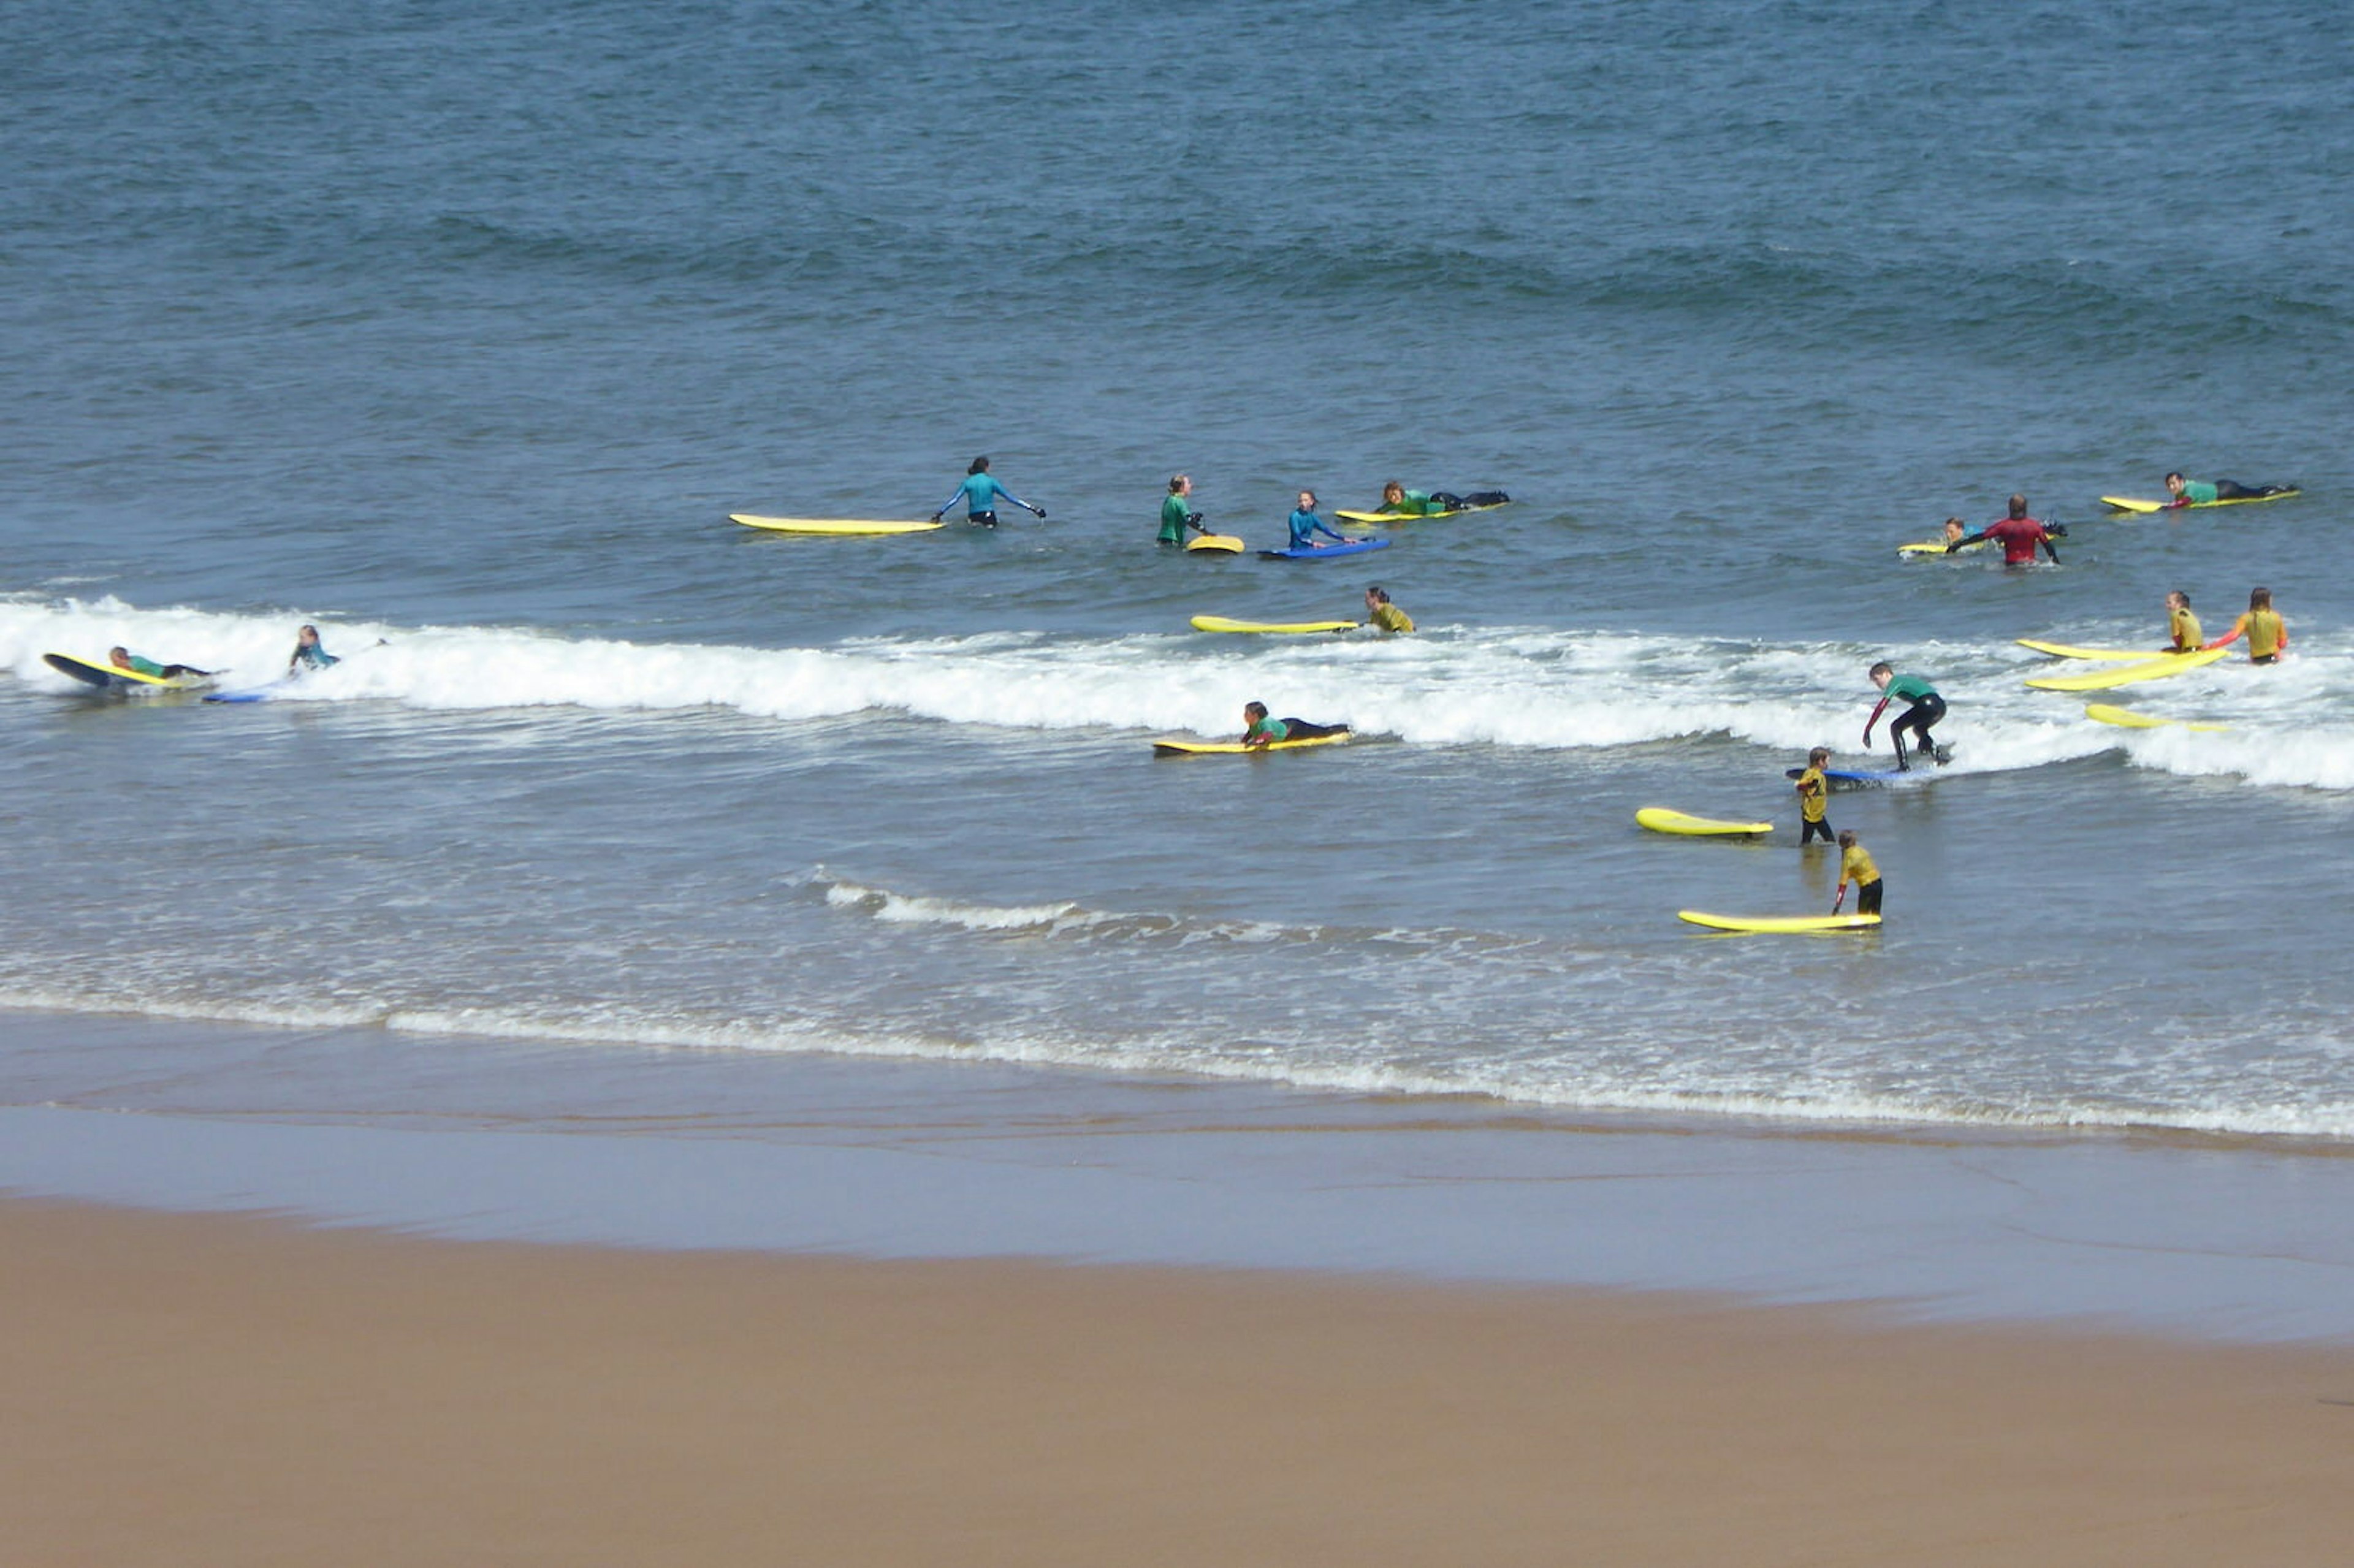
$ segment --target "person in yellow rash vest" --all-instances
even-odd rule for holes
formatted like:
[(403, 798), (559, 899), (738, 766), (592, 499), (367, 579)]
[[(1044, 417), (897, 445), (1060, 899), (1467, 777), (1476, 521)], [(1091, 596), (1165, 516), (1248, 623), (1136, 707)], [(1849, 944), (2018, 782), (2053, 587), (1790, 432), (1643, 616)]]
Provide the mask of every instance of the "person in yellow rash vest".
[(2203, 646), (2203, 632), (2199, 619), (2192, 613), (2189, 596), (2180, 590), (2172, 590), (2167, 596), (2170, 645), (2161, 652), (2172, 653), (2186, 653), (2198, 651)]
[(2249, 609), (2238, 618), (2228, 635), (2204, 645), (2209, 649), (2224, 648), (2244, 635), (2248, 639), (2250, 662), (2255, 664), (2274, 664), (2288, 646), (2288, 634), (2283, 619), (2273, 608), (2271, 589), (2260, 586), (2251, 590)]
[(1415, 630), (1415, 622), (1404, 610), (1394, 604), (1385, 589), (1378, 586), (1371, 586), (1365, 591), (1365, 604), (1370, 624), (1386, 633), (1412, 633)]
[(1808, 752), (1807, 766), (1796, 780), (1795, 789), (1799, 799), (1802, 821), (1801, 848), (1805, 848), (1819, 837), (1827, 843), (1833, 841), (1834, 835), (1826, 819), (1828, 786), (1824, 774), (1831, 755), (1828, 748), (1818, 747)]
[(1855, 883), (1858, 900), (1857, 914), (1876, 916), (1882, 913), (1882, 878), (1872, 855), (1859, 842), (1853, 830), (1840, 832), (1837, 841), (1843, 853), (1832, 914), (1840, 914), (1850, 882)]

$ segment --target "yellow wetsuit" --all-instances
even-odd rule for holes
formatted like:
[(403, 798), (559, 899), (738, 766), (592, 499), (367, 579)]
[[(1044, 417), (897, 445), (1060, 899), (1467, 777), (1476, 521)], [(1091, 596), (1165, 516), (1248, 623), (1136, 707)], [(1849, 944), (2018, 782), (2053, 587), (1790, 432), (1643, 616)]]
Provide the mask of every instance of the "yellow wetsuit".
[(1853, 884), (1859, 887), (1881, 880), (1881, 874), (1872, 857), (1861, 844), (1855, 844), (1843, 851), (1840, 871), (1840, 882)]
[(2248, 640), (2250, 658), (2255, 661), (2267, 660), (2277, 656), (2285, 641), (2285, 628), (2282, 619), (2275, 610), (2252, 610), (2241, 614), (2223, 643), (2228, 644), (2244, 634)]
[(1810, 766), (1803, 771), (1796, 781), (1795, 788), (1800, 798), (1802, 820), (1808, 822), (1821, 822), (1825, 817), (1827, 802), (1827, 785), (1824, 774), (1819, 768)]
[(1370, 623), (1384, 632), (1396, 633), (1409, 633), (1415, 631), (1415, 624), (1407, 613), (1393, 603), (1385, 602), (1376, 607), (1371, 613)]
[(2169, 628), (2174, 651), (2179, 652), (2196, 652), (2203, 646), (2203, 634), (2200, 620), (2188, 609), (2169, 610)]

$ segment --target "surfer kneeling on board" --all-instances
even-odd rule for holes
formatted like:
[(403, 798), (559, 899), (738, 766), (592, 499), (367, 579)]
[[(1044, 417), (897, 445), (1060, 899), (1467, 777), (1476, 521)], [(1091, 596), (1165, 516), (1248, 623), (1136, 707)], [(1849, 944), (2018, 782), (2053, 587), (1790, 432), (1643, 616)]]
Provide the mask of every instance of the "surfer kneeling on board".
[(967, 476), (928, 520), (937, 524), (960, 496), (967, 504), (967, 522), (990, 527), (998, 525), (994, 502), (1001, 495), (1044, 521), (1047, 515), (1045, 510), (1022, 500), (988, 473), (990, 460), (985, 455), (972, 460)]
[(1240, 742), (1246, 747), (1263, 747), (1276, 742), (1320, 738), (1349, 732), (1350, 726), (1345, 725), (1330, 726), (1314, 724), (1294, 717), (1273, 719), (1264, 703), (1253, 701), (1246, 704), (1244, 712), (1246, 726)]
[(2065, 528), (2057, 524), (2047, 524), (2028, 515), (2028, 503), (2022, 493), (2009, 496), (2006, 517), (1977, 534), (1948, 541), (1946, 550), (1949, 555), (1968, 545), (1991, 540), (2003, 545), (2005, 566), (2031, 564), (2039, 545), (2054, 565), (2060, 564), (2052, 538), (2065, 535)]
[(1897, 675), (1890, 664), (1882, 661), (1871, 666), (1868, 677), (1883, 694), (1867, 720), (1862, 737), (1865, 749), (1870, 749), (1873, 729), (1892, 702), (1903, 700), (1910, 705), (1889, 726), (1898, 769), (1909, 769), (1904, 736), (1908, 728), (1915, 735), (1917, 750), (1936, 761), (1945, 761), (1947, 755), (1936, 745), (1929, 731), (1946, 714), (1946, 703), (1928, 680), (1915, 675)]
[(210, 676), (213, 672), (178, 663), (162, 664), (131, 653), (124, 647), (117, 646), (110, 649), (110, 661), (116, 668), (152, 678), (175, 679), (189, 676)]
[(1303, 490), (1298, 493), (1298, 505), (1288, 519), (1290, 547), (1294, 549), (1321, 549), (1332, 546), (1316, 543), (1314, 535), (1320, 533), (1336, 544), (1352, 544), (1359, 541), (1331, 529), (1317, 514), (1318, 498), (1312, 491)]
[(323, 650), (316, 626), (305, 624), (298, 630), (298, 640), (288, 664), (289, 676), (314, 670), (323, 670), (339, 662), (339, 659)]
[(2239, 617), (2228, 635), (2203, 645), (2208, 649), (2221, 649), (2246, 636), (2252, 664), (2274, 664), (2288, 646), (2288, 635), (2284, 620), (2273, 608), (2271, 589), (2261, 586), (2251, 590), (2248, 610)]
[(1832, 913), (1840, 914), (1850, 880), (1855, 884), (1858, 900), (1857, 914), (1877, 916), (1882, 913), (1882, 880), (1872, 856), (1860, 842), (1853, 829), (1839, 832), (1837, 842), (1843, 853)]
[(1370, 624), (1386, 633), (1411, 633), (1416, 629), (1409, 615), (1393, 603), (1385, 589), (1378, 586), (1371, 586), (1365, 591), (1365, 603)]
[(2208, 482), (2188, 482), (2180, 471), (2171, 471), (2165, 476), (2165, 485), (2172, 499), (2167, 503), (2169, 508), (2182, 508), (2195, 505), (2211, 504), (2225, 500), (2254, 500), (2287, 493), (2298, 488), (2292, 485), (2269, 484), (2251, 488), (2229, 480)]
[(1183, 543), (1185, 530), (1189, 527), (1197, 533), (1207, 534), (1201, 513), (1190, 510), (1187, 503), (1193, 486), (1189, 475), (1180, 473), (1169, 480), (1168, 493), (1161, 507), (1158, 543), (1164, 545), (1179, 545)]
[(2166, 598), (2171, 642), (2160, 652), (2170, 653), (2186, 653), (2200, 651), (2203, 645), (2201, 623), (2193, 613), (2187, 594), (2179, 589), (2169, 591)]

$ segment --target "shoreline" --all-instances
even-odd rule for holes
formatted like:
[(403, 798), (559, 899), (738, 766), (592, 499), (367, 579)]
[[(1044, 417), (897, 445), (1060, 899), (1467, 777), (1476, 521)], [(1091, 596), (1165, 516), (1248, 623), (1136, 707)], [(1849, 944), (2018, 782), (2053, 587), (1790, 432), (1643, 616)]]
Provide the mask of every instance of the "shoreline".
[(78, 1204), (0, 1201), (0, 1382), (17, 1414), (0, 1440), (0, 1501), (14, 1562), (669, 1563), (801, 1560), (858, 1564), (1299, 1562), (1937, 1564), (2330, 1561), (2354, 1516), (2354, 1362), (2342, 1349), (2205, 1346), (2062, 1330), (1885, 1324), (1839, 1308), (1762, 1308), (1702, 1298), (1193, 1270), (1073, 1267), (1011, 1260), (890, 1262), (447, 1241), (230, 1215), (163, 1215)]

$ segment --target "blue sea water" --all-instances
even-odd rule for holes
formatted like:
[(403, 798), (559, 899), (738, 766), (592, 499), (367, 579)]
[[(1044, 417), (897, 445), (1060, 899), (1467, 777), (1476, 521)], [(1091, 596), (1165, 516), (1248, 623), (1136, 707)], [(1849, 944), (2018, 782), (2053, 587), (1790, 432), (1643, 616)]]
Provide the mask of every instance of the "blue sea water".
[[(630, 1047), (965, 1057), (1609, 1110), (1854, 1124), (2126, 1125), (2354, 1139), (2354, 25), (2337, 4), (2072, 5), (1187, 4), (1172, 5), (69, 5), (26, 0), (0, 19), (0, 1007), (389, 1029), (419, 1054), (502, 1037), (551, 1108)], [(1877, 658), (1937, 680), (1956, 761), (1935, 779), (1834, 800), (1888, 874), (1886, 929), (1838, 942), (1702, 937), (1675, 910), (1788, 913), (1829, 906), (1835, 863), (1799, 850), (1785, 768), (1821, 743), (1855, 766)], [(2220, 635), (2255, 583), (2276, 589), (2296, 653), (2271, 671), (2232, 661), (2117, 697), (2226, 731), (2093, 725), (2015, 638), (2157, 646), (2177, 587)], [(1380, 556), (1323, 566), (1190, 557), (1152, 545), (1157, 502), (1181, 469), (1213, 526), (1271, 546), (1297, 488), (1369, 506), (1383, 482), (1511, 492), (1508, 510), (1403, 526)], [(346, 662), (264, 704), (89, 700), (40, 660), (123, 644), (263, 684), (310, 620)], [(141, 1082), (0, 1051), (0, 1100), (277, 1103), (262, 1069), (186, 1049)], [(728, 514), (923, 517), (981, 453), (1049, 519), (875, 541), (756, 535)], [(1897, 557), (1951, 513), (1984, 522), (2014, 489), (2070, 527), (2060, 568)], [(1358, 729), (1357, 745), (1283, 758), (1155, 761), (1154, 735), (1232, 732), (1247, 699)], [(1413, 640), (1267, 641), (1193, 634), (1188, 616), (1347, 617), (1379, 580), (1422, 624)], [(2121, 519), (2098, 496), (2157, 493), (2168, 469), (2306, 489), (2271, 505)], [(1644, 804), (1778, 822), (1765, 844), (1669, 841), (1634, 827)]]

